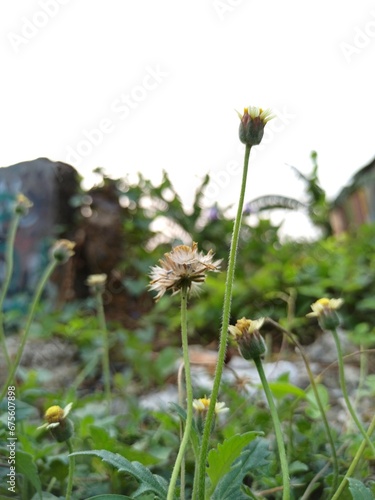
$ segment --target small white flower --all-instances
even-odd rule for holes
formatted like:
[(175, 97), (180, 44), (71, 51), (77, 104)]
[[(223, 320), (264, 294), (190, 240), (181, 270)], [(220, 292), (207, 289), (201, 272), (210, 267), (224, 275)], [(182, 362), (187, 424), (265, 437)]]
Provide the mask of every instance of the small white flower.
[(312, 312), (309, 313), (305, 316), (310, 317), (320, 317), (323, 315), (340, 308), (344, 301), (342, 298), (336, 299), (321, 298), (311, 305)]
[[(210, 399), (208, 398), (201, 398), (199, 399), (194, 399), (193, 402), (193, 406), (195, 410), (199, 413), (205, 413), (208, 411), (210, 403)], [(217, 402), (215, 405), (215, 414), (224, 413), (225, 413), (230, 410), (226, 407), (224, 402)]]

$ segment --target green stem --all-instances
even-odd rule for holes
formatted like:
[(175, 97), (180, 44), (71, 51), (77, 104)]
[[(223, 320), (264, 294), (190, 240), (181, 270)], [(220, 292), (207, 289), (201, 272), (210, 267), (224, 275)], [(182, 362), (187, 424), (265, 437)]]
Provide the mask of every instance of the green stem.
[(265, 375), (261, 359), (258, 357), (253, 359), (260, 377), (261, 381), (269, 406), (274, 428), (276, 440), (278, 448), (283, 481), (283, 500), (290, 500), (290, 480), (287, 459), (282, 434), (281, 427), (277, 411), (267, 379)]
[(102, 361), (104, 381), (105, 397), (107, 405), (107, 410), (109, 414), (110, 409), (111, 399), (110, 368), (109, 351), (109, 345), (108, 332), (106, 324), (102, 293), (99, 289), (96, 293), (97, 310), (97, 314), (99, 325), (102, 335), (103, 348), (102, 357)]
[(347, 484), (348, 479), (350, 478), (358, 464), (363, 452), (366, 447), (368, 443), (367, 441), (371, 436), (375, 428), (375, 416), (374, 416), (366, 434), (366, 439), (363, 440), (356, 453), (351, 464), (348, 469), (344, 477), (337, 490), (331, 499), (332, 500), (338, 500), (343, 492)]
[(217, 401), (226, 353), (228, 336), (228, 329), (230, 317), (232, 294), (238, 245), (242, 220), (242, 216), (248, 169), (251, 146), (246, 145), (241, 188), (238, 207), (233, 229), (229, 258), (223, 307), (222, 324), (220, 338), (220, 343), (218, 353), (218, 358), (210, 401), (210, 405), (207, 414), (202, 438), (200, 454), (194, 480), (193, 499), (204, 499), (205, 489), (206, 459), (214, 415), (215, 405)]
[(8, 376), (0, 396), (0, 402), (4, 397), (6, 392), (9, 385), (14, 385), (13, 382), (14, 377), (19, 365), (23, 352), (29, 332), (32, 321), (34, 317), (35, 311), (43, 291), (47, 282), (58, 263), (54, 259), (48, 265), (37, 286), (29, 311), (25, 327), (17, 353), (15, 360), (10, 368)]
[(7, 236), (5, 255), (5, 275), (4, 279), (3, 286), (0, 293), (0, 341), (3, 349), (6, 362), (8, 369), (10, 366), (10, 360), (6, 344), (5, 334), (4, 330), (3, 307), (4, 301), (10, 284), (13, 271), (13, 264), (14, 246), (15, 238), (20, 218), (20, 214), (15, 213), (11, 220), (10, 225)]
[(332, 332), (336, 346), (338, 356), (338, 360), (339, 376), (341, 388), (347, 407), (351, 416), (367, 443), (370, 448), (373, 455), (375, 458), (375, 448), (358, 417), (350, 401), (347, 390), (345, 378), (343, 358), (341, 346), (337, 331), (334, 327), (330, 331)]
[(187, 402), (187, 414), (184, 434), (180, 446), (172, 474), (168, 490), (167, 500), (173, 500), (177, 480), (190, 435), (193, 419), (193, 396), (188, 345), (187, 318), (187, 295), (188, 291), (185, 285), (181, 290), (181, 334), (183, 354)]
[(73, 482), (75, 463), (75, 458), (76, 457), (72, 456), (73, 451), (73, 447), (69, 438), (66, 442), (68, 447), (69, 453), (69, 464), (68, 481), (66, 493), (65, 500), (70, 500), (71, 498), (73, 486)]
[(330, 445), (332, 457), (333, 476), (332, 487), (333, 492), (336, 488), (338, 483), (339, 469), (337, 455), (334, 441), (329, 423), (320, 397), (315, 380), (314, 376), (311, 370), (308, 358), (302, 346), (289, 331), (281, 326), (270, 318), (269, 317), (266, 321), (282, 331), (292, 342), (298, 349), (302, 357), (316, 401), (318, 405), (320, 413), (326, 432), (327, 437)]

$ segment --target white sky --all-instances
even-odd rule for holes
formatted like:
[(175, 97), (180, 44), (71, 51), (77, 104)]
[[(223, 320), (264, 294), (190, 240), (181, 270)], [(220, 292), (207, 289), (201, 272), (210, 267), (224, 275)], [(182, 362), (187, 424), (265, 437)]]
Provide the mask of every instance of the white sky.
[[(299, 0), (193, 0), (183, 2), (175, 0), (19, 0), (0, 3), (1, 35), (0, 53), (2, 65), (0, 102), (1, 144), (0, 165), (4, 166), (43, 156), (70, 163), (89, 179), (93, 169), (99, 166), (115, 177), (140, 172), (157, 182), (165, 168), (185, 204), (189, 205), (204, 174), (212, 173), (214, 182), (206, 196), (207, 205), (218, 201), (224, 206), (237, 202), (243, 153), (237, 134), (239, 120), (234, 110), (249, 105), (271, 108), (279, 114), (279, 119), (269, 122), (264, 142), (252, 156), (246, 199), (273, 193), (301, 198), (303, 186), (287, 164), (292, 164), (307, 174), (311, 169), (310, 152), (317, 149), (322, 185), (332, 199), (349, 180), (351, 176), (375, 157), (374, 123), (375, 107), (375, 1), (317, 0), (310, 2)], [(305, 221), (297, 217), (289, 224), (301, 225)]]

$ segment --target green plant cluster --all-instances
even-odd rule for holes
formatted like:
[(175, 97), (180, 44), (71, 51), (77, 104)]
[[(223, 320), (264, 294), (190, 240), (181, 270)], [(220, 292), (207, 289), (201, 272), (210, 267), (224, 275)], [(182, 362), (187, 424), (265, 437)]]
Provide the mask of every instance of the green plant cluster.
[[(179, 317), (172, 312), (180, 306), (177, 297), (166, 296), (155, 305), (147, 298), (148, 270), (173, 246), (192, 238), (204, 252), (213, 249), (217, 258), (226, 259), (229, 250), (232, 227), (231, 207), (203, 207), (204, 192), (209, 180), (208, 175), (197, 190), (191, 210), (185, 208), (166, 174), (157, 186), (140, 176), (135, 184), (103, 177), (103, 183), (114, 183), (123, 211), (123, 260), (121, 264), (122, 284), (132, 305), (132, 322), (107, 321), (111, 367), (111, 412), (107, 407), (101, 362), (103, 347), (102, 325), (95, 315), (96, 306), (93, 298), (66, 304), (57, 312), (46, 299), (26, 318), (12, 310), (0, 314), (5, 336), (20, 335), (28, 323), (28, 341), (41, 340), (47, 344), (56, 339), (77, 349), (74, 378), (67, 383), (63, 379), (59, 388), (49, 386), (54, 368), (19, 368), (16, 375), (17, 495), (7, 489), (7, 398), (1, 400), (0, 452), (2, 456), (0, 497), (25, 500), (64, 498), (70, 465), (66, 445), (53, 440), (51, 436), (37, 430), (48, 407), (74, 402), (70, 417), (74, 424), (73, 448), (76, 452), (73, 499), (115, 500), (129, 498), (148, 500), (166, 498), (170, 476), (180, 443), (179, 425), (187, 416), (177, 404), (151, 411), (140, 404), (145, 396), (175, 382), (176, 367), (180, 356)], [(339, 312), (350, 341), (359, 348), (371, 350), (375, 343), (374, 315), (375, 301), (375, 225), (362, 225), (354, 234), (319, 236), (313, 241), (281, 240), (279, 228), (268, 218), (245, 215), (239, 237), (236, 278), (231, 309), (232, 322), (245, 315), (271, 317), (303, 344), (309, 344), (321, 335), (317, 323), (306, 318), (311, 303), (323, 296), (342, 297), (346, 304)], [(207, 497), (213, 500), (257, 498), (281, 499), (283, 486), (276, 449), (273, 422), (261, 392), (248, 393), (248, 382), (238, 379), (236, 384), (222, 383), (220, 398), (231, 410), (217, 421), (210, 439), (213, 445), (207, 457)], [(282, 426), (291, 480), (291, 499), (329, 499), (334, 474), (330, 451), (316, 396), (310, 387), (295, 387), (285, 374), (270, 386)], [(218, 343), (226, 276), (224, 272), (208, 276), (200, 295), (189, 302), (189, 340), (205, 345)], [(369, 499), (375, 496), (375, 473), (370, 450), (366, 448), (353, 475), (348, 481), (340, 499)], [(350, 425), (347, 430), (333, 424), (332, 433), (338, 455), (339, 481), (344, 475), (362, 442), (362, 435)], [(194, 423), (191, 437), (192, 447), (185, 456), (186, 490), (192, 492), (195, 458), (192, 450), (199, 441), (199, 430)], [(289, 357), (295, 349), (291, 342), (284, 345), (282, 332), (269, 325), (265, 328), (271, 340), (271, 351)], [(363, 398), (375, 398), (375, 383), (366, 366), (356, 402), (358, 408)], [(324, 383), (316, 385), (324, 408), (328, 412), (331, 402)], [(154, 229), (158, 218), (169, 231)], [(181, 494), (177, 486), (176, 499)]]

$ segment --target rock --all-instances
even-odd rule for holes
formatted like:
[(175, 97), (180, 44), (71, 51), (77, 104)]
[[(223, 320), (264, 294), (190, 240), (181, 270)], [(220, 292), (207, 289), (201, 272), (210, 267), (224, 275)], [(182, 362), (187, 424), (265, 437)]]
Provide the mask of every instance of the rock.
[(14, 270), (8, 296), (16, 293), (33, 291), (48, 258), (48, 250), (52, 240), (59, 238), (68, 238), (74, 233), (74, 223), (75, 209), (70, 203), (70, 199), (77, 193), (79, 186), (78, 174), (72, 166), (59, 162), (54, 162), (46, 158), (39, 158), (35, 160), (23, 162), (7, 167), (0, 168), (0, 280), (4, 276), (5, 266), (1, 264), (4, 260), (4, 246), (12, 213), (12, 205), (17, 194), (22, 193), (34, 204), (28, 214), (20, 219), (15, 242), (14, 265)]

